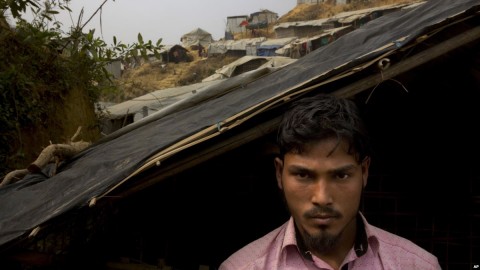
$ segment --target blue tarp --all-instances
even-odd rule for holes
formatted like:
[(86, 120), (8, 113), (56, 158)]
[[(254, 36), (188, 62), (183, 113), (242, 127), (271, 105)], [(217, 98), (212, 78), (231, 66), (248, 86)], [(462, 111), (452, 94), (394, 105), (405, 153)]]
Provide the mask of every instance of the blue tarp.
[(265, 46), (259, 46), (257, 49), (257, 56), (276, 56), (276, 55), (275, 51), (284, 46), (276, 45), (267, 45)]

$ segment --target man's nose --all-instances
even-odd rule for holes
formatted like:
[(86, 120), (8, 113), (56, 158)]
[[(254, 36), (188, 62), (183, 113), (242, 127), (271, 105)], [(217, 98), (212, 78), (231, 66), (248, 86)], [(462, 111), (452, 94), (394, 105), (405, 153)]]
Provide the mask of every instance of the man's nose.
[(314, 183), (312, 187), (313, 191), (312, 200), (313, 203), (319, 205), (327, 205), (332, 203), (333, 202), (332, 191), (330, 186), (328, 182), (324, 179), (319, 179)]

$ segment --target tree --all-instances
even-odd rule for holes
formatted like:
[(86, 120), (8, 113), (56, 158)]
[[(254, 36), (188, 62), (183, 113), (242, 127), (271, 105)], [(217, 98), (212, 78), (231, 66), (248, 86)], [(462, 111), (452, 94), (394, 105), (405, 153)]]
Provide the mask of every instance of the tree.
[[(98, 12), (108, 0), (104, 1), (90, 18), (83, 23), (83, 9), (76, 24), (71, 26), (68, 32), (61, 31), (61, 22), (54, 20), (59, 11), (71, 12), (68, 6), (71, 0), (48, 0), (43, 3), (39, 0), (0, 0), (0, 84), (0, 145), (5, 146), (0, 149), (0, 172), (3, 174), (16, 168), (24, 168), (51, 142), (60, 143), (68, 139), (80, 125), (84, 127), (82, 135), (84, 140), (91, 141), (98, 139), (100, 135), (94, 105), (102, 93), (108, 91), (115, 91), (116, 87), (105, 67), (113, 61), (133, 57), (146, 57), (150, 52), (160, 58), (158, 51), (163, 47), (160, 38), (155, 44), (151, 41), (144, 41), (142, 35), (138, 33), (138, 42), (131, 44), (124, 44), (113, 37), (113, 43), (110, 47), (102, 39), (94, 37), (95, 30), (84, 30), (86, 24), (95, 16), (100, 16)], [(34, 15), (33, 20), (27, 21), (23, 18), (28, 9)], [(14, 20), (15, 27), (10, 27), (6, 19)]]

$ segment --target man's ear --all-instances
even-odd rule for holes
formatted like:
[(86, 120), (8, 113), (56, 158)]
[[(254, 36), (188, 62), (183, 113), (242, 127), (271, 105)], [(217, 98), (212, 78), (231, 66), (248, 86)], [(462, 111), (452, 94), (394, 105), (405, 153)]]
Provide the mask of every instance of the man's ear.
[(369, 173), (369, 168), (371, 161), (371, 159), (368, 155), (367, 158), (366, 156), (362, 162), (362, 175), (363, 185), (364, 189), (367, 184), (368, 177)]
[(277, 156), (274, 160), (275, 168), (277, 183), (278, 187), (282, 190), (283, 190), (282, 179), (283, 164), (283, 160), (278, 157)]

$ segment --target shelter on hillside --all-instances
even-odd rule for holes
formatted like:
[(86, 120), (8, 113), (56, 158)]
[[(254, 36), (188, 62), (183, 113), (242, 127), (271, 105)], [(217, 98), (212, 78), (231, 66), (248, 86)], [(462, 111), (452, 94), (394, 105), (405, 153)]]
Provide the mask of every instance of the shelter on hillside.
[(248, 16), (246, 15), (241, 15), (237, 16), (231, 16), (227, 17), (226, 32), (233, 34), (245, 32), (246, 30), (246, 25), (244, 22), (248, 21)]
[(275, 51), (276, 55), (286, 56), (292, 58), (297, 59), (304, 56), (309, 53), (336, 40), (349, 32), (355, 30), (351, 25), (342, 27), (325, 30), (322, 34), (310, 37), (302, 38), (297, 39), (279, 49)]
[(377, 7), (351, 11), (338, 13), (330, 17), (315, 20), (281, 23), (273, 27), (277, 38), (281, 38), (293, 36), (300, 38), (307, 38), (321, 34), (325, 30), (347, 26), (351, 26), (357, 28), (366, 23), (387, 14), (403, 9), (416, 7), (418, 5), (423, 3), (424, 1), (410, 3), (385, 5)]
[(261, 29), (266, 28), (269, 24), (274, 23), (278, 20), (278, 14), (272, 11), (265, 9), (258, 12), (251, 13), (250, 16), (247, 27), (249, 29)]
[(257, 48), (257, 55), (260, 56), (274, 56), (278, 55), (274, 52), (277, 50), (297, 39), (297, 37), (285, 37), (287, 38), (272, 39), (268, 39), (260, 44)]
[[(159, 60), (153, 51), (147, 49), (146, 51), (146, 55), (144, 56), (142, 51), (137, 49), (137, 53), (123, 60), (122, 61), (123, 66), (123, 70), (132, 69), (130, 68), (138, 67), (144, 64), (149, 62), (153, 62)], [(163, 48), (159, 51), (156, 51), (159, 53), (161, 52), (165, 49)]]
[(191, 48), (196, 49), (196, 46), (202, 45), (205, 49), (208, 45), (214, 41), (214, 40), (211, 34), (205, 30), (204, 30), (200, 28), (197, 28), (193, 30), (183, 35), (182, 35), (181, 39), (182, 45), (186, 48)]
[(424, 3), (426, 1), (419, 1), (413, 3), (393, 4), (380, 6), (376, 7), (350, 11), (338, 13), (330, 17), (326, 23), (334, 26), (335, 28), (348, 25), (352, 25), (355, 29), (370, 21), (399, 10), (413, 8)]
[(216, 70), (214, 74), (202, 80), (204, 82), (228, 78), (236, 76), (241, 74), (247, 72), (258, 69), (264, 67), (280, 67), (291, 63), (297, 60), (288, 57), (278, 56), (271, 57), (269, 56), (250, 56), (252, 55), (242, 57), (233, 62), (226, 65), (221, 68)]
[(256, 49), (254, 51), (247, 49), (252, 47), (256, 48), (261, 42), (268, 40), (264, 37), (259, 37), (257, 38), (244, 39), (234, 40), (222, 40), (211, 43), (208, 47), (208, 56), (222, 55), (235, 56), (256, 55)]
[(283, 38), (295, 36), (299, 38), (310, 37), (319, 34), (328, 29), (334, 28), (333, 23), (327, 23), (328, 17), (323, 19), (294, 22), (287, 22), (278, 24), (273, 27), (273, 29), (277, 38)]
[(189, 53), (188, 49), (180, 45), (176, 44), (176, 45), (166, 45), (160, 53), (162, 58), (162, 62), (167, 63), (171, 63), (188, 62), (192, 61), (193, 58)]
[(267, 24), (274, 23), (278, 20), (278, 14), (274, 12), (267, 9), (263, 9), (263, 10), (256, 12), (250, 14), (250, 19), (249, 24), (254, 24), (262, 22), (266, 22)]
[[(480, 152), (480, 132), (475, 124), (480, 120), (480, 4), (478, 0), (436, 0), (382, 16), (281, 68), (264, 67), (227, 79), (110, 134), (59, 166), (54, 174), (46, 170), (28, 175), (19, 181), (0, 188), (0, 261), (3, 268), (14, 269), (44, 262), (42, 269), (104, 269), (106, 265), (115, 265), (117, 269), (157, 267), (160, 261), (173, 269), (218, 268), (219, 264), (235, 251), (286, 222), (289, 214), (278, 191), (272, 159), (279, 154), (275, 142), (277, 128), (283, 113), (294, 101), (317, 94), (327, 94), (349, 98), (357, 103), (365, 120), (374, 148), (368, 181), (362, 196), (361, 211), (371, 224), (407, 238), (438, 257), (442, 269), (471, 269), (478, 265), (480, 210), (480, 187), (476, 168), (480, 162), (480, 156), (465, 154)], [(185, 255), (185, 242), (194, 253)]]
[(168, 88), (155, 91), (117, 104), (113, 104), (107, 107), (102, 112), (103, 116), (101, 120), (101, 129), (103, 134), (109, 134), (119, 129), (142, 119), (168, 106), (181, 100), (201, 92), (206, 87), (217, 83), (221, 81), (216, 81), (212, 82), (204, 82), (183, 86)]

